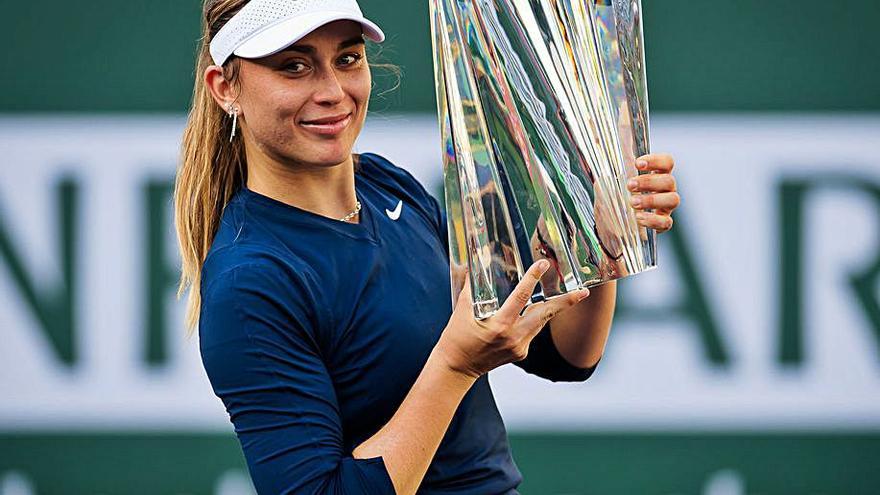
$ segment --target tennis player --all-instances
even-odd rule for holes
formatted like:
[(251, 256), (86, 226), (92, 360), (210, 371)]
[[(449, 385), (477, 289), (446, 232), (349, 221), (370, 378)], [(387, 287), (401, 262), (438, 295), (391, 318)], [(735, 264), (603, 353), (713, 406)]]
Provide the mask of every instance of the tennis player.
[[(513, 362), (525, 371), (553, 381), (586, 381), (603, 355), (614, 309), (616, 284), (568, 294), (523, 310), (548, 262), (535, 263), (495, 317), (475, 321), (468, 284), (451, 307), (446, 224), (438, 204), (407, 171), (374, 154), (351, 155), (364, 122), (371, 90), (371, 74), (365, 52), (365, 39), (382, 42), (381, 28), (364, 18), (355, 0), (207, 0), (192, 108), (184, 135), (175, 195), (176, 220), (183, 263), (181, 293), (189, 287), (188, 323), (192, 329), (198, 323), (202, 361), (216, 395), (223, 401), (240, 441), (255, 488), (261, 494), (514, 494), (521, 481), (486, 374), (498, 366)], [(663, 231), (671, 227), (670, 213), (679, 204), (669, 155), (643, 156), (640, 168), (655, 172), (635, 180), (641, 202), (640, 224)]]

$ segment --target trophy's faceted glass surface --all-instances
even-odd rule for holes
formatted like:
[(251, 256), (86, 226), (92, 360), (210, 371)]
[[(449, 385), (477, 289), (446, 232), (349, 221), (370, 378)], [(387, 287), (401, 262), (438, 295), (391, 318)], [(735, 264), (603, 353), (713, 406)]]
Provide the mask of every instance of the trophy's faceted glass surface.
[(496, 313), (532, 262), (547, 258), (552, 265), (537, 287), (533, 302), (641, 272), (656, 266), (655, 232), (638, 226), (625, 183), (637, 174), (635, 159), (649, 151), (648, 101), (645, 72), (640, 0), (430, 0), (440, 127), (443, 141), (444, 173), (454, 299), (466, 272), (469, 276), (476, 317), (484, 318)]

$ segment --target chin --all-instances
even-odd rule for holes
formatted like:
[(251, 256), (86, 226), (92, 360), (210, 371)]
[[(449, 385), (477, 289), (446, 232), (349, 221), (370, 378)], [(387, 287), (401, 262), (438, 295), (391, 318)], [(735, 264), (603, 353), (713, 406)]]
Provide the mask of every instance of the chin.
[(349, 159), (352, 153), (352, 146), (336, 145), (338, 146), (320, 146), (310, 149), (308, 153), (308, 159), (303, 161), (319, 166), (330, 167), (338, 165)]

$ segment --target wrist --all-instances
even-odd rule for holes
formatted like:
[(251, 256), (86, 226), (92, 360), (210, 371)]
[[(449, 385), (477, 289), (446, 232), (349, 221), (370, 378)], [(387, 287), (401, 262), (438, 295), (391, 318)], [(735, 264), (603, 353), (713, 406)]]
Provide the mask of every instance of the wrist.
[(426, 367), (430, 366), (434, 370), (452, 381), (469, 386), (473, 384), (481, 375), (477, 372), (459, 364), (460, 360), (454, 356), (455, 353), (450, 352), (443, 343), (443, 338), (432, 351), (429, 357)]

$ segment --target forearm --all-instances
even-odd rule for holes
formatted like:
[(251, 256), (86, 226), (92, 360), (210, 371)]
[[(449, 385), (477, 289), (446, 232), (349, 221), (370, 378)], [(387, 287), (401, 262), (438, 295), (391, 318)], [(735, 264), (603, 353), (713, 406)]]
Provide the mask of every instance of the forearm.
[(554, 317), (550, 322), (550, 328), (554, 343), (562, 356), (574, 366), (581, 368), (589, 368), (595, 366), (602, 357), (609, 334), (616, 304), (616, 282), (612, 281), (597, 287), (592, 288), (590, 296), (570, 309)]
[(417, 380), (391, 420), (378, 432), (355, 449), (353, 456), (360, 459), (382, 457), (398, 495), (415, 494), (461, 401), (474, 382), (474, 378), (452, 370), (436, 350), (430, 356)]

